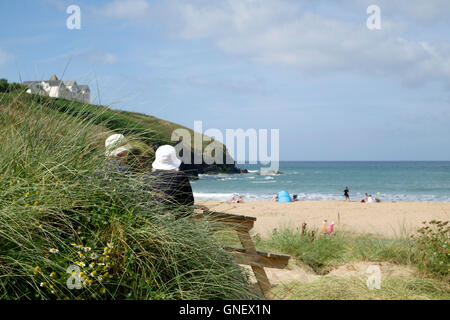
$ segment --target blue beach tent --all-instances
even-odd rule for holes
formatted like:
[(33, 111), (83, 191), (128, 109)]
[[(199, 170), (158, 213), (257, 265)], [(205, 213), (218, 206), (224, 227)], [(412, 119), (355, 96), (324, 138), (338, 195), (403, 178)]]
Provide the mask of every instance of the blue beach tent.
[(284, 190), (283, 190), (278, 193), (278, 202), (292, 202), (292, 200), (288, 192)]

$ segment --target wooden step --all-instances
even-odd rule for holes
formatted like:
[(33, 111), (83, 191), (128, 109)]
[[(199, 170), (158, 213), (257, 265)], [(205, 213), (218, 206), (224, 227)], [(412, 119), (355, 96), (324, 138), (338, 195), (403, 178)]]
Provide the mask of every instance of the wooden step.
[(284, 269), (288, 264), (290, 257), (291, 256), (282, 254), (256, 250), (256, 254), (248, 251), (243, 248), (232, 246), (223, 246), (223, 249), (233, 254), (234, 260), (236, 263), (241, 264), (253, 265), (263, 267), (271, 268)]

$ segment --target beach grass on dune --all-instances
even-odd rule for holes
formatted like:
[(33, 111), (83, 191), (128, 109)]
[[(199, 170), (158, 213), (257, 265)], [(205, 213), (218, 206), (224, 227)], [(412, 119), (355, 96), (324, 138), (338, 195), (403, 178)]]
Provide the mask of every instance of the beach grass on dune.
[[(319, 278), (309, 282), (284, 282), (271, 291), (272, 297), (276, 299), (450, 299), (449, 256), (446, 252), (439, 254), (440, 248), (446, 248), (448, 241), (448, 237), (441, 236), (439, 243), (426, 241), (430, 249), (425, 248), (423, 237), (407, 237), (394, 240), (386, 240), (378, 238), (372, 235), (354, 234), (347, 232), (339, 232), (332, 235), (321, 234), (318, 229), (306, 231), (303, 235), (300, 230), (287, 229), (273, 230), (270, 237), (266, 239), (256, 238), (256, 246), (260, 249), (290, 254), (292, 258), (309, 267)], [(411, 274), (400, 276), (387, 276), (382, 282), (381, 290), (368, 290), (366, 283), (368, 275), (340, 277), (333, 275), (328, 275), (330, 271), (347, 264), (356, 262), (385, 263), (415, 271)], [(431, 257), (435, 258), (435, 262), (429, 262), (423, 257)], [(433, 239), (439, 239), (438, 233), (432, 232)], [(315, 234), (313, 240), (311, 231)]]
[[(255, 297), (241, 268), (232, 263), (231, 258), (209, 232), (209, 225), (199, 222), (194, 224), (190, 218), (175, 220), (172, 212), (161, 206), (145, 201), (153, 195), (141, 191), (139, 174), (124, 177), (105, 171), (104, 140), (112, 131), (99, 117), (75, 117), (32, 100), (24, 93), (0, 94), (0, 299), (250, 299)], [(68, 278), (72, 284), (82, 284), (80, 289), (68, 286)], [(80, 278), (71, 277), (80, 270)], [(138, 135), (129, 139), (140, 139)]]
[(288, 254), (298, 259), (309, 266), (318, 274), (326, 274), (337, 265), (354, 261), (386, 261), (401, 264), (412, 264), (414, 258), (413, 245), (409, 239), (399, 239), (395, 241), (380, 239), (370, 235), (359, 235), (343, 232), (339, 232), (331, 236), (322, 234), (316, 229), (314, 239), (312, 242), (310, 231), (303, 235), (300, 230), (282, 229), (273, 232), (269, 238), (264, 240), (257, 238), (257, 246), (262, 249), (276, 251)]

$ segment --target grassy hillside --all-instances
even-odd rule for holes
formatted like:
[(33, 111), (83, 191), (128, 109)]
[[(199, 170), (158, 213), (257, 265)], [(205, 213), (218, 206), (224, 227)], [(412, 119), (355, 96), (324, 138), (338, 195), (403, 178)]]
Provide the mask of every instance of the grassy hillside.
[(18, 94), (19, 91), (7, 93), (1, 93), (1, 99), (4, 101), (14, 101), (15, 104), (25, 104), (37, 106), (42, 106), (49, 109), (84, 120), (91, 121), (95, 124), (101, 126), (103, 131), (111, 133), (122, 133), (127, 136), (134, 136), (132, 143), (141, 156), (143, 166), (150, 168), (154, 155), (155, 150), (160, 146), (166, 144), (177, 145), (178, 141), (171, 141), (172, 132), (176, 129), (184, 129), (191, 133), (191, 141), (187, 141), (186, 144), (191, 150), (191, 161), (192, 165), (184, 164), (182, 169), (190, 172), (194, 174), (198, 173), (213, 172), (235, 173), (240, 171), (233, 164), (229, 165), (225, 164), (227, 153), (226, 148), (221, 144), (224, 155), (224, 164), (215, 164), (209, 165), (205, 163), (194, 165), (193, 160), (195, 153), (203, 152), (204, 148), (211, 142), (203, 141), (202, 150), (194, 149), (194, 132), (190, 129), (171, 122), (160, 119), (155, 117), (137, 113), (109, 109), (108, 107), (88, 104), (83, 104), (78, 102), (26, 94)]
[(195, 223), (189, 218), (174, 220), (172, 211), (150, 201), (152, 194), (141, 189), (139, 175), (122, 175), (106, 170), (104, 152), (104, 138), (113, 131), (125, 128), (130, 139), (143, 143), (146, 148), (153, 143), (165, 143), (164, 136), (152, 136), (142, 124), (102, 107), (84, 106), (66, 101), (36, 97), (18, 92), (0, 92), (0, 299), (247, 299), (253, 297), (245, 274), (234, 264), (210, 231), (210, 226), (200, 221)]

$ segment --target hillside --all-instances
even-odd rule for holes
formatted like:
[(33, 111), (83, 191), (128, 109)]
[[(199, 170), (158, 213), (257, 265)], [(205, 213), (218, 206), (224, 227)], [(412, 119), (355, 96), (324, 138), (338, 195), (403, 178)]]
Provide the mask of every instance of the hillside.
[(191, 134), (191, 141), (187, 141), (186, 144), (191, 151), (191, 164), (182, 164), (181, 170), (188, 172), (191, 176), (196, 176), (200, 173), (241, 173), (240, 169), (236, 168), (234, 164), (226, 164), (226, 157), (231, 157), (223, 144), (219, 143), (222, 148), (225, 148), (223, 164), (207, 164), (204, 160), (202, 164), (193, 164), (194, 155), (203, 151), (206, 146), (212, 141), (203, 141), (202, 150), (196, 150), (193, 146), (194, 132), (190, 129), (180, 125), (148, 115), (120, 110), (114, 110), (104, 106), (89, 104), (83, 104), (78, 102), (55, 98), (46, 97), (21, 93), (17, 90), (13, 92), (0, 92), (0, 102), (12, 101), (15, 105), (30, 104), (38, 106), (44, 106), (49, 111), (55, 111), (73, 116), (77, 118), (91, 121), (100, 126), (99, 130), (109, 134), (116, 133), (122, 133), (130, 138), (132, 144), (140, 155), (140, 165), (145, 168), (150, 168), (154, 157), (154, 153), (158, 147), (165, 144), (176, 145), (178, 141), (171, 141), (172, 132), (176, 129), (185, 129)]

